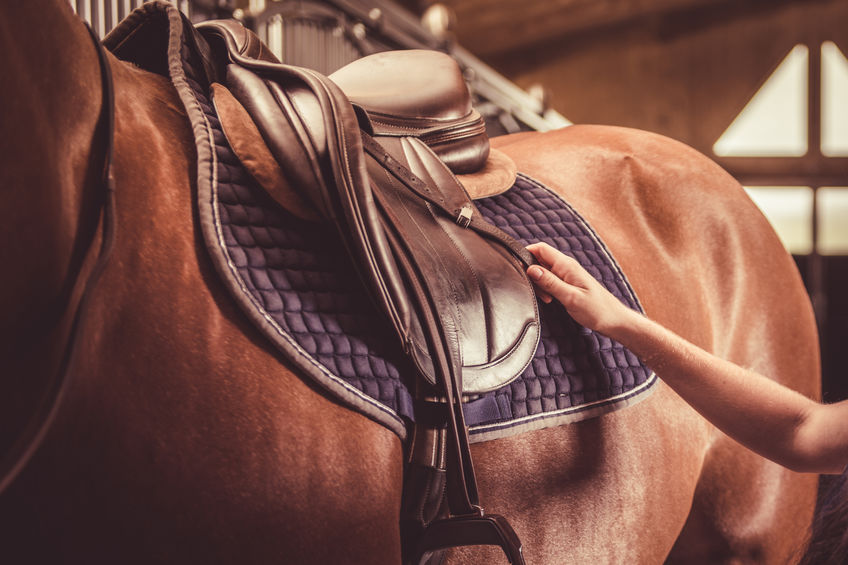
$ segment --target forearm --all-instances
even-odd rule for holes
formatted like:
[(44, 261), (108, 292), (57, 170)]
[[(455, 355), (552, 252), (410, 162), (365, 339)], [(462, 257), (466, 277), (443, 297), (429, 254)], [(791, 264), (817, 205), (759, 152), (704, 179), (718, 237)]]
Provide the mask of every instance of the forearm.
[(558, 300), (578, 323), (601, 332), (625, 345), (640, 357), (685, 400), (721, 430), (752, 450), (793, 470), (832, 473), (841, 472), (848, 464), (848, 400), (825, 407), (763, 376), (710, 354), (625, 306), (605, 289), (574, 260), (544, 243), (527, 246), (544, 267), (530, 266), (527, 273), (535, 284), (543, 301)]
[(641, 315), (633, 312), (621, 317), (620, 322), (604, 332), (630, 349), (646, 362), (657, 374), (702, 415), (724, 432), (752, 450), (787, 467), (797, 470), (840, 473), (848, 462), (848, 416), (845, 405), (840, 408), (823, 406), (763, 376), (712, 355)]

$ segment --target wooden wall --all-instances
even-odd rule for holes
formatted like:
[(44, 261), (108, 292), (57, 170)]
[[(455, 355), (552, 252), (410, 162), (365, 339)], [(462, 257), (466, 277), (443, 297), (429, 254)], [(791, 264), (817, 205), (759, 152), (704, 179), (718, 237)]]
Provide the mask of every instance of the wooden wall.
[[(573, 3), (580, 9), (585, 2), (490, 0), (449, 0), (444, 3), (456, 9), (458, 41), (524, 88), (539, 82), (552, 92), (552, 106), (576, 123), (602, 123), (628, 126), (659, 132), (685, 142), (708, 154), (712, 145), (791, 48), (799, 42), (817, 46), (825, 39), (833, 40), (848, 54), (848, 0), (790, 1), (738, 0), (734, 2), (687, 0), (657, 0), (650, 2), (591, 0), (599, 6), (607, 5), (607, 24), (597, 15), (574, 12), (578, 24), (567, 25), (567, 14), (561, 14), (562, 33), (552, 35), (548, 25), (541, 42), (536, 42), (526, 20), (515, 23), (515, 15), (508, 12), (498, 18), (499, 5), (526, 6), (560, 4), (563, 12)], [(626, 6), (641, 6), (641, 11), (629, 10)], [(520, 36), (521, 41), (509, 40), (511, 34)], [(644, 4), (657, 4), (652, 11)]]

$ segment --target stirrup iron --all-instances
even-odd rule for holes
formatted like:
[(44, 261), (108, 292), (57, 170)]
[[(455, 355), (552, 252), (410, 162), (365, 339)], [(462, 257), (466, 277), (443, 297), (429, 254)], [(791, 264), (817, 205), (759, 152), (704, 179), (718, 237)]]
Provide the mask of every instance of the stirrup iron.
[(487, 545), (500, 546), (511, 565), (525, 565), (521, 542), (514, 530), (503, 516), (496, 514), (483, 514), (481, 509), (479, 515), (456, 516), (435, 521), (426, 527), (421, 536), (413, 554), (412, 565), (425, 565), (434, 552), (453, 547), (476, 545)]

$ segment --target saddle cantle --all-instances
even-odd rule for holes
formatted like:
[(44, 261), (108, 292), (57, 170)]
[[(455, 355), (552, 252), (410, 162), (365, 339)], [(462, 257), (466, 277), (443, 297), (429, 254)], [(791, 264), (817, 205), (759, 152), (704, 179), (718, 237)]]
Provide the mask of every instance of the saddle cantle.
[(378, 52), (357, 60), (331, 74), (329, 78), (339, 86), (354, 106), (366, 113), (374, 136), (414, 137), (419, 139), (434, 151), (441, 161), (457, 174), (477, 172), (483, 167), (489, 154), (489, 143), (483, 118), (472, 106), (471, 97), (460, 68), (450, 56), (440, 52), (425, 50)]

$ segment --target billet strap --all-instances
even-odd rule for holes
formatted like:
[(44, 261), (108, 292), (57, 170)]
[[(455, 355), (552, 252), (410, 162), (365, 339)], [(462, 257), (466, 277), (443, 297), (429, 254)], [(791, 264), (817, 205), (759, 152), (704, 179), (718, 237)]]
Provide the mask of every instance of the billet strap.
[(114, 195), (115, 189), (113, 176), (114, 128), (115, 117), (113, 79), (105, 50), (95, 32), (86, 24), (86, 28), (95, 46), (100, 69), (102, 94), (101, 107), (95, 132), (105, 137), (105, 150), (98, 184), (102, 191), (102, 230), (100, 250), (95, 264), (86, 281), (73, 318), (63, 356), (55, 376), (49, 383), (38, 407), (20, 436), (0, 462), (0, 495), (8, 488), (25, 467), (42, 444), (53, 423), (73, 379), (72, 371), (79, 349), (80, 328), (84, 326), (91, 309), (89, 305), (95, 287), (105, 269), (114, 247), (116, 222)]

